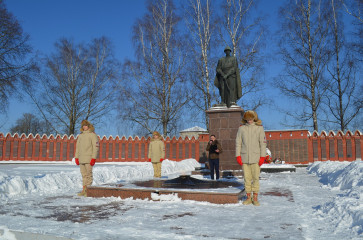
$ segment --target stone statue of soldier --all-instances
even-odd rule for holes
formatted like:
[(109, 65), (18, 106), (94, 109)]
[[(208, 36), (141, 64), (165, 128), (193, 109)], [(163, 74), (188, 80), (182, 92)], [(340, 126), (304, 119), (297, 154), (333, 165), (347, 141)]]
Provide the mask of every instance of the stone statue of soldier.
[(214, 84), (219, 90), (221, 98), (221, 102), (227, 105), (228, 109), (232, 105), (236, 103), (242, 96), (242, 92), (240, 74), (236, 57), (230, 55), (232, 51), (231, 48), (227, 46), (224, 50), (226, 56), (219, 59), (216, 70), (216, 75), (215, 79)]

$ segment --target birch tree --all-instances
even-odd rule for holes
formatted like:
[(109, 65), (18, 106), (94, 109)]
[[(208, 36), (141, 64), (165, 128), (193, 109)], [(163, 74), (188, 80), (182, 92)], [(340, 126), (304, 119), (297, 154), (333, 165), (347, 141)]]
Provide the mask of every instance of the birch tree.
[(363, 2), (360, 0), (349, 0), (351, 1), (343, 0), (339, 0), (343, 6), (346, 12), (347, 13), (352, 16), (358, 21), (362, 24), (363, 24), (363, 15), (362, 17), (363, 11)]
[[(231, 47), (234, 55), (239, 60), (238, 65), (240, 69), (242, 92), (242, 96), (240, 100), (242, 106), (249, 109), (256, 109), (262, 105), (264, 101), (262, 94), (259, 94), (262, 89), (263, 84), (259, 75), (263, 72), (263, 63), (261, 49), (264, 46), (262, 41), (264, 34), (264, 29), (261, 23), (261, 18), (253, 16), (253, 10), (257, 2), (253, 0), (225, 0), (222, 5), (222, 18), (218, 21), (222, 23), (218, 25), (221, 42), (225, 45), (221, 47), (221, 51), (227, 45)], [(250, 99), (249, 104), (248, 99)]]
[(136, 124), (143, 129), (150, 133), (155, 130), (161, 131), (164, 137), (176, 130), (177, 123), (181, 116), (181, 111), (188, 101), (184, 70), (185, 60), (185, 54), (183, 48), (182, 36), (178, 32), (178, 25), (180, 22), (180, 18), (176, 13), (176, 9), (172, 0), (157, 0), (155, 1), (148, 1), (147, 12), (142, 18), (137, 20), (133, 27), (133, 39), (137, 60), (133, 61), (129, 60), (125, 61), (123, 69), (123, 79), (128, 83), (122, 85), (122, 91), (123, 103), (120, 109), (121, 116), (132, 123)]
[(330, 81), (328, 89), (330, 93), (326, 100), (327, 101), (327, 105), (331, 118), (327, 118), (327, 123), (332, 123), (344, 132), (353, 120), (358, 116), (363, 104), (355, 104), (357, 99), (361, 98), (358, 91), (359, 84), (358, 83), (358, 77), (357, 63), (354, 59), (353, 54), (353, 49), (345, 39), (344, 34), (344, 27), (342, 19), (342, 7), (337, 0), (331, 0), (330, 8), (331, 10), (331, 26), (333, 38), (333, 54), (331, 62), (328, 66), (328, 70)]
[(351, 43), (353, 47), (356, 52), (356, 56), (357, 62), (358, 60), (360, 64), (362, 63), (363, 49), (362, 38), (363, 40), (363, 15), (362, 17), (363, 9), (363, 1), (361, 0), (353, 0), (349, 1), (339, 0), (339, 1), (343, 6), (343, 8), (347, 14), (353, 18), (351, 25), (355, 27), (353, 32), (355, 39), (356, 40)]
[(216, 31), (214, 23), (215, 19), (215, 14), (213, 10), (212, 1), (208, 0), (189, 0), (186, 8), (186, 24), (190, 38), (191, 39), (188, 45), (189, 52), (191, 53), (189, 58), (188, 65), (189, 78), (192, 82), (194, 91), (192, 96), (192, 100), (197, 109), (198, 112), (203, 112), (205, 125), (208, 130), (209, 122), (208, 117), (205, 111), (211, 107), (212, 100), (217, 101), (217, 96), (213, 90), (214, 86), (213, 83), (215, 75), (215, 62), (213, 61), (211, 49), (215, 47), (212, 37), (215, 36)]
[[(318, 131), (318, 110), (328, 87), (323, 77), (324, 71), (330, 56), (329, 41), (329, 20), (328, 15), (329, 5), (328, 1), (294, 0), (289, 0), (280, 10), (280, 16), (282, 21), (280, 35), (279, 49), (281, 58), (284, 64), (284, 70), (275, 80), (276, 86), (280, 89), (282, 93), (294, 100), (297, 104), (291, 108), (288, 114), (299, 122), (302, 127), (311, 126), (314, 130)], [(309, 120), (312, 124), (307, 124)]]

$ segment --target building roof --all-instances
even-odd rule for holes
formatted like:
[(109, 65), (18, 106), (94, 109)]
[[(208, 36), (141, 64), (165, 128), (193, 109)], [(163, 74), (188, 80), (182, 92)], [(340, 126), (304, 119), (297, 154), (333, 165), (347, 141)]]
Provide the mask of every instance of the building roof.
[(179, 131), (182, 132), (207, 132), (207, 130), (198, 126), (196, 126), (186, 129)]

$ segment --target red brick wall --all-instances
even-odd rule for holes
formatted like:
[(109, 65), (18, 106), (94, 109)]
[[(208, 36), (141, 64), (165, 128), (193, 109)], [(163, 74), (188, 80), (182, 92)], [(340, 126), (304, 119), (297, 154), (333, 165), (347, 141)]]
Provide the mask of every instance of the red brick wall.
[(271, 151), (273, 160), (279, 158), (287, 163), (304, 163), (309, 162), (309, 137), (308, 139), (309, 132), (306, 130), (291, 130), (289, 131), (265, 131), (266, 135), (267, 144), (267, 148)]
[[(287, 163), (307, 163), (315, 161), (333, 160), (338, 161), (346, 160), (351, 161), (362, 158), (363, 142), (363, 137), (361, 132), (357, 131), (353, 133), (348, 130), (345, 134), (340, 131), (336, 133), (332, 131), (319, 133), (315, 132), (311, 133), (306, 130), (285, 130), (281, 131), (266, 131), (267, 146), (272, 153), (272, 159), (279, 158)], [(23, 134), (21, 136), (8, 134), (5, 136), (0, 132), (0, 161), (8, 160), (59, 161), (68, 161), (72, 159), (74, 155), (76, 144), (76, 138), (73, 136), (47, 136), (31, 135), (27, 136)], [(150, 138), (136, 138), (103, 137), (100, 141), (100, 152), (98, 161), (103, 162), (113, 162), (146, 161), (149, 142)], [(171, 160), (178, 161), (189, 158), (193, 158), (202, 163), (207, 160), (207, 154), (205, 150), (209, 139), (209, 134), (201, 134), (198, 139), (178, 138), (165, 138), (166, 158)]]

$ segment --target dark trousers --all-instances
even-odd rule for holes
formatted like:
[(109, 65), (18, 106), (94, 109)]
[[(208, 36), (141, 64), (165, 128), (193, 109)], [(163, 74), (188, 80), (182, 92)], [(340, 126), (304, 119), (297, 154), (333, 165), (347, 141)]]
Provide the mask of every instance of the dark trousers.
[(216, 172), (216, 178), (218, 181), (219, 177), (219, 159), (209, 159), (209, 164), (211, 179), (214, 180), (214, 172)]

